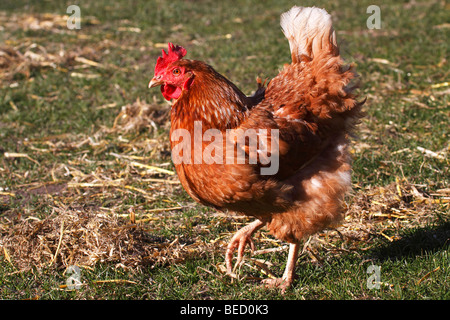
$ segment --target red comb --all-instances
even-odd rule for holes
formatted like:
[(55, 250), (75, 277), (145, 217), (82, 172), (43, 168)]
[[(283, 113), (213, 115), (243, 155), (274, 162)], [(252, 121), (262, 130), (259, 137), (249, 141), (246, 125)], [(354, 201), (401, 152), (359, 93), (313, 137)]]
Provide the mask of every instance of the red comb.
[(166, 69), (168, 65), (184, 57), (187, 53), (186, 49), (180, 46), (176, 46), (171, 43), (168, 43), (168, 53), (166, 53), (163, 49), (162, 52), (162, 57), (158, 57), (157, 62), (155, 68), (155, 75), (156, 75), (162, 72)]

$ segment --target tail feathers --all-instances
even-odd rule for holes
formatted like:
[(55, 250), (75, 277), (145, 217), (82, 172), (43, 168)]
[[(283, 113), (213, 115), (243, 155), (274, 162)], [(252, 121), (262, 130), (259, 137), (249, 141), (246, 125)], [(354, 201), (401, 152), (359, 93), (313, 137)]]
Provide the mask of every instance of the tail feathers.
[(323, 9), (312, 7), (301, 7), (295, 6), (288, 11), (282, 14), (280, 23), (283, 31), (286, 37), (289, 41), (292, 58), (293, 63), (299, 62), (305, 57), (308, 59), (313, 59), (322, 52), (326, 51), (334, 55), (338, 55), (339, 50), (337, 45), (335, 32), (332, 26), (331, 16)]

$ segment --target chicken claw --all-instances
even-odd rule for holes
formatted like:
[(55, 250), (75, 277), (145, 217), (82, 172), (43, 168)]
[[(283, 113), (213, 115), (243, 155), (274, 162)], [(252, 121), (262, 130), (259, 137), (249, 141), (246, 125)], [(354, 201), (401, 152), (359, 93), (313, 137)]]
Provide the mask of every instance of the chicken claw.
[(277, 288), (281, 289), (281, 293), (284, 294), (288, 288), (289, 288), (293, 281), (293, 279), (286, 279), (283, 277), (281, 278), (271, 278), (265, 279), (261, 281), (267, 289), (268, 288)]
[[(236, 274), (232, 271), (241, 263), (244, 253), (244, 248), (248, 242), (253, 252), (255, 248), (253, 241), (251, 237), (257, 230), (264, 226), (265, 223), (259, 220), (255, 220), (255, 221), (237, 231), (230, 241), (227, 247), (225, 258), (226, 266), (228, 275), (234, 278), (237, 278)], [(233, 269), (232, 264), (233, 254), (237, 247), (238, 248), (238, 252), (236, 264)]]

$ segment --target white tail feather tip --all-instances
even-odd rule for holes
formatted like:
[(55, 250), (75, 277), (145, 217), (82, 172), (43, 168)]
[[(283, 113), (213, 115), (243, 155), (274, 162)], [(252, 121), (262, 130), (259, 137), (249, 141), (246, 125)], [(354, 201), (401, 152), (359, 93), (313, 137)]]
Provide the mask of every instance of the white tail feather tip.
[(301, 7), (295, 6), (281, 15), (280, 24), (285, 35), (289, 42), (293, 60), (300, 60), (300, 56), (304, 55), (313, 58), (317, 50), (321, 50), (327, 44), (322, 42), (325, 41), (329, 44), (336, 46), (334, 31), (333, 32), (331, 17), (326, 10), (314, 7)]

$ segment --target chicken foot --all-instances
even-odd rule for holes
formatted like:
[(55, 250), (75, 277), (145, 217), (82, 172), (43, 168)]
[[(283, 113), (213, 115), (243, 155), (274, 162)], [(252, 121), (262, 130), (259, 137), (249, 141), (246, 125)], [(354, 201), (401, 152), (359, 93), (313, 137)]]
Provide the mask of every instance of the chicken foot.
[[(228, 275), (234, 278), (237, 278), (236, 274), (232, 271), (240, 264), (244, 255), (244, 250), (247, 243), (249, 243), (252, 251), (255, 249), (253, 241), (251, 237), (254, 233), (266, 224), (258, 219), (256, 220), (237, 231), (230, 241), (227, 247), (225, 258), (226, 266)], [(234, 269), (232, 266), (233, 252), (238, 248), (237, 260)]]
[(263, 284), (267, 287), (274, 288), (280, 288), (282, 293), (284, 293), (288, 287), (289, 288), (292, 283), (294, 279), (295, 267), (298, 256), (300, 244), (296, 243), (290, 243), (288, 258), (285, 270), (282, 277), (273, 279), (273, 278), (262, 280)]

